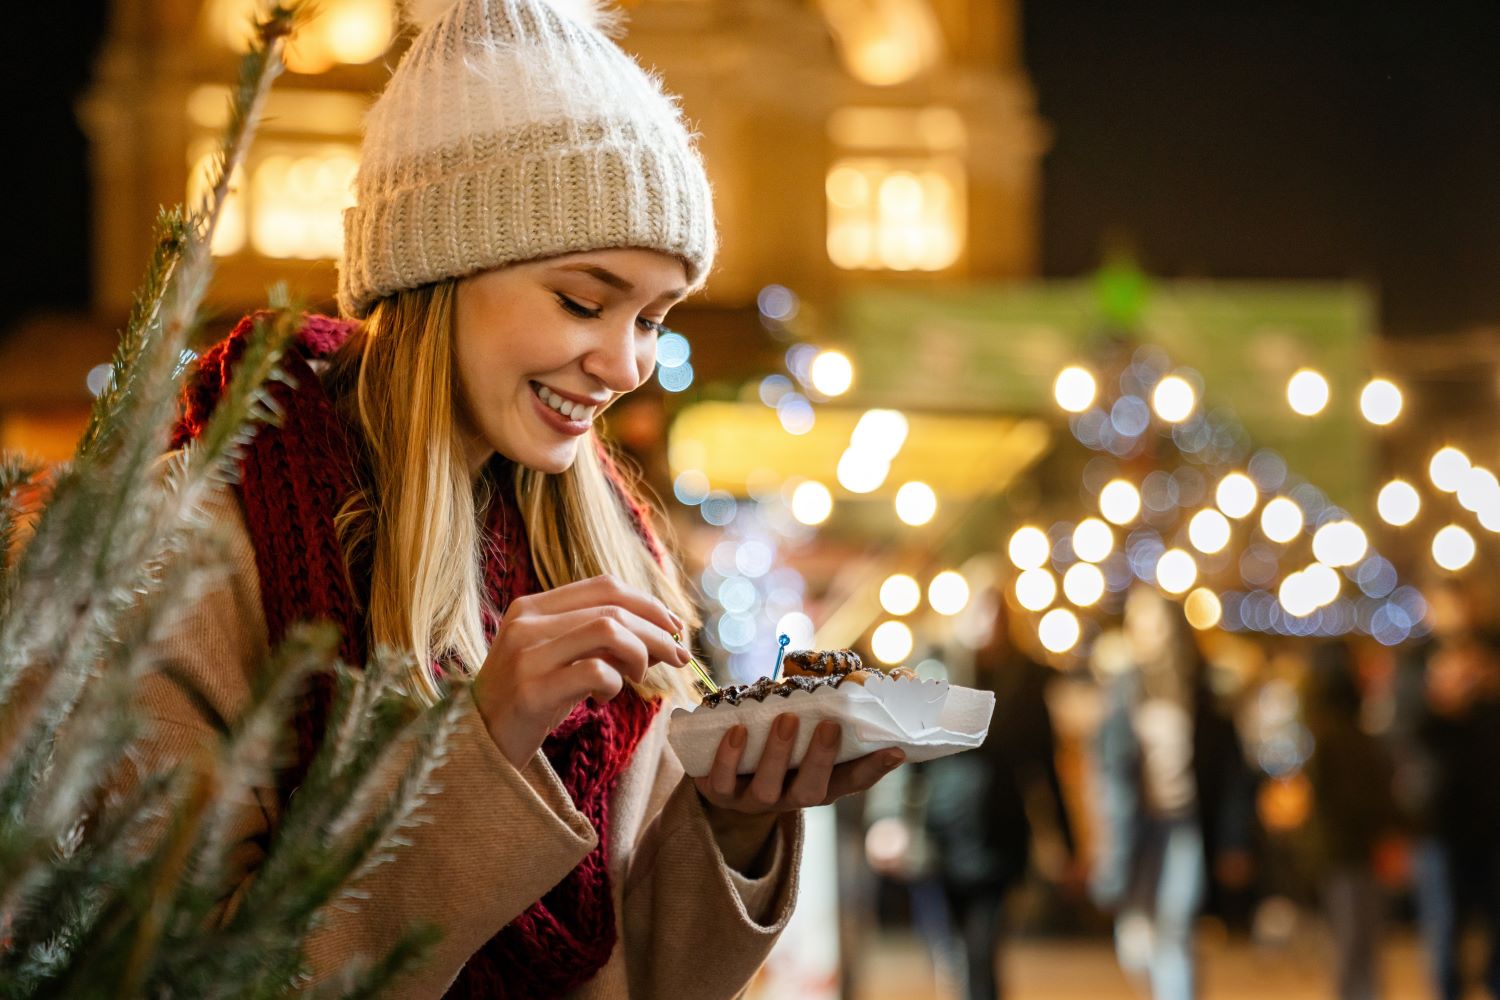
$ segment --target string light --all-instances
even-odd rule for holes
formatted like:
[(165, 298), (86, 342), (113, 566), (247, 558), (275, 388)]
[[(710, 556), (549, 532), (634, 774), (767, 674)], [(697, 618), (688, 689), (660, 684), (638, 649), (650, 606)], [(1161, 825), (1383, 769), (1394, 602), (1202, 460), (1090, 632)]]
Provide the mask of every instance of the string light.
[(1122, 526), (1128, 524), (1138, 516), (1141, 506), (1141, 495), (1134, 485), (1124, 479), (1117, 479), (1109, 482), (1101, 489), (1099, 501), (1101, 513), (1111, 523)]
[(1216, 553), (1224, 549), (1231, 537), (1231, 527), (1228, 520), (1218, 510), (1204, 509), (1195, 514), (1188, 526), (1189, 540), (1195, 548), (1206, 554)]
[(1105, 588), (1105, 581), (1102, 573), (1094, 564), (1080, 561), (1069, 568), (1063, 579), (1063, 590), (1069, 601), (1080, 607), (1089, 607), (1096, 603), (1103, 595)]
[(1458, 571), (1467, 566), (1474, 558), (1476, 551), (1475, 541), (1468, 531), (1457, 525), (1450, 524), (1439, 530), (1433, 538), (1431, 549), (1434, 560), (1441, 568), (1451, 571)]
[(1044, 647), (1049, 651), (1055, 653), (1063, 653), (1073, 648), (1077, 643), (1080, 636), (1080, 626), (1077, 618), (1070, 610), (1059, 608), (1048, 612), (1041, 620), (1038, 626), (1038, 636)]
[(1253, 480), (1243, 473), (1235, 472), (1225, 476), (1217, 486), (1215, 497), (1219, 509), (1230, 518), (1241, 519), (1249, 515), (1254, 509), (1259, 499), (1258, 490)]
[(1207, 588), (1199, 587), (1190, 593), (1184, 603), (1184, 613), (1190, 625), (1198, 630), (1205, 630), (1215, 627), (1222, 618), (1222, 605), (1217, 595)]
[(1046, 536), (1040, 529), (1033, 526), (1019, 528), (1011, 537), (1008, 546), (1008, 556), (1018, 569), (1027, 570), (1038, 568), (1046, 562), (1050, 554), (1050, 544)]
[(1395, 479), (1386, 484), (1380, 491), (1377, 497), (1377, 513), (1387, 523), (1398, 527), (1410, 524), (1420, 512), (1421, 502), (1419, 494), (1412, 485), (1402, 479)]
[(1153, 392), (1153, 407), (1160, 418), (1170, 423), (1179, 423), (1187, 419), (1196, 407), (1196, 392), (1191, 384), (1180, 376), (1172, 375), (1159, 380)]
[(1476, 513), (1486, 506), (1491, 505), (1500, 500), (1500, 482), (1492, 471), (1480, 466), (1473, 466), (1466, 474), (1457, 493), (1458, 502), (1467, 510)]
[(1359, 562), (1367, 552), (1368, 544), (1364, 531), (1353, 521), (1339, 520), (1329, 522), (1318, 528), (1314, 535), (1312, 545), (1314, 554), (1319, 561), (1333, 567), (1349, 566)]
[(1429, 462), (1429, 476), (1435, 487), (1444, 492), (1455, 493), (1459, 490), (1472, 466), (1468, 456), (1457, 447), (1447, 446), (1436, 451)]
[(969, 603), (970, 589), (966, 579), (959, 573), (951, 570), (938, 573), (928, 585), (928, 601), (933, 610), (942, 615), (949, 616), (958, 614)]
[(1180, 594), (1189, 590), (1196, 581), (1198, 573), (1197, 565), (1190, 554), (1181, 549), (1174, 548), (1167, 551), (1161, 556), (1156, 566), (1156, 579), (1159, 586), (1170, 594)]
[(896, 664), (904, 662), (911, 653), (914, 645), (912, 632), (908, 626), (898, 621), (886, 621), (875, 629), (871, 637), (871, 649), (880, 661), (887, 664)]
[(895, 507), (898, 517), (905, 523), (912, 526), (920, 526), (929, 523), (935, 515), (938, 504), (936, 494), (930, 486), (920, 481), (910, 481), (900, 487), (895, 498)]
[(1098, 563), (1105, 559), (1113, 549), (1114, 539), (1111, 529), (1101, 520), (1096, 518), (1086, 518), (1076, 527), (1072, 539), (1074, 552), (1080, 560), (1090, 563)]
[(1303, 530), (1304, 518), (1301, 508), (1291, 499), (1284, 497), (1277, 497), (1269, 502), (1263, 510), (1261, 517), (1261, 528), (1266, 537), (1274, 542), (1283, 543), (1291, 541)]
[(791, 506), (794, 518), (804, 525), (815, 526), (824, 522), (830, 516), (833, 505), (832, 495), (826, 486), (814, 480), (809, 480), (799, 484), (793, 492)]
[(1287, 385), (1287, 398), (1292, 409), (1297, 413), (1304, 416), (1313, 416), (1321, 412), (1329, 401), (1329, 386), (1325, 377), (1320, 373), (1311, 369), (1301, 369), (1292, 376)]
[(1058, 375), (1053, 388), (1055, 400), (1063, 410), (1073, 413), (1081, 413), (1091, 406), (1097, 394), (1097, 386), (1093, 375), (1086, 369), (1076, 366), (1071, 366), (1066, 368)]
[(1400, 414), (1403, 404), (1403, 398), (1399, 389), (1387, 379), (1378, 378), (1370, 381), (1363, 389), (1360, 396), (1360, 408), (1363, 415), (1368, 422), (1377, 426), (1386, 426), (1394, 422)]
[(849, 390), (853, 381), (853, 366), (848, 356), (839, 351), (830, 349), (821, 352), (815, 356), (809, 367), (809, 379), (815, 389), (824, 396), (832, 398), (842, 395)]
[(879, 602), (887, 613), (898, 616), (903, 616), (915, 610), (921, 599), (921, 587), (914, 578), (906, 574), (893, 574), (884, 581), (879, 592)]
[(1046, 609), (1055, 600), (1058, 588), (1054, 576), (1046, 569), (1038, 568), (1025, 571), (1018, 575), (1015, 582), (1015, 592), (1018, 603), (1026, 610), (1036, 612)]

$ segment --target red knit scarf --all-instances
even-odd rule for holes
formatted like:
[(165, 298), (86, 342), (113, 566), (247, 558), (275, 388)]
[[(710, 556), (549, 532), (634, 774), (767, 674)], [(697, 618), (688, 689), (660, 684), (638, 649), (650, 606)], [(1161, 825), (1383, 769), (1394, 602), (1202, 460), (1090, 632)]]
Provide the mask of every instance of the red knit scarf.
[[(365, 663), (366, 631), (363, 615), (370, 578), (369, 564), (347, 566), (332, 520), (341, 503), (359, 487), (358, 432), (343, 422), (308, 361), (329, 355), (351, 335), (355, 325), (320, 316), (309, 316), (282, 364), (290, 380), (268, 388), (282, 415), (278, 425), (261, 428), (247, 448), (236, 488), (255, 551), (265, 617), (272, 646), (299, 620), (329, 619), (342, 627), (341, 658), (352, 665)], [(469, 960), (446, 995), (453, 997), (542, 998), (561, 996), (588, 981), (607, 961), (618, 938), (607, 861), (609, 795), (658, 708), (628, 689), (602, 708), (586, 700), (545, 740), (543, 750), (580, 812), (587, 816), (598, 834), (598, 844), (558, 885), (488, 941)], [(521, 518), (509, 489), (511, 468), (498, 457), (487, 470), (499, 483), (488, 513), (485, 576), (493, 606), (501, 615), (511, 599), (539, 591)], [(243, 352), (254, 317), (247, 317), (222, 341), (204, 353), (185, 390), (183, 412), (173, 443), (178, 448), (201, 432)], [(332, 695), (331, 678), (315, 677), (296, 716), (298, 762), (279, 779), (283, 800), (301, 782), (325, 726)], [(621, 498), (654, 556), (662, 557), (644, 513), (609, 466)], [(499, 620), (486, 615), (487, 637), (492, 637)]]

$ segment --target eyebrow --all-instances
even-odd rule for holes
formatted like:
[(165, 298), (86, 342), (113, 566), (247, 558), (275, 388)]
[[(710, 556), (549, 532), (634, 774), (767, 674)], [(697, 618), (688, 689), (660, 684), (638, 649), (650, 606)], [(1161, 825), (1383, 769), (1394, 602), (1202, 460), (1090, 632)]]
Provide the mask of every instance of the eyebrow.
[[(557, 269), (584, 273), (609, 286), (623, 293), (629, 294), (635, 291), (635, 285), (623, 277), (597, 264), (582, 263), (580, 264), (560, 265)], [(671, 299), (681, 300), (687, 295), (686, 287), (661, 294), (656, 301), (665, 301)]]

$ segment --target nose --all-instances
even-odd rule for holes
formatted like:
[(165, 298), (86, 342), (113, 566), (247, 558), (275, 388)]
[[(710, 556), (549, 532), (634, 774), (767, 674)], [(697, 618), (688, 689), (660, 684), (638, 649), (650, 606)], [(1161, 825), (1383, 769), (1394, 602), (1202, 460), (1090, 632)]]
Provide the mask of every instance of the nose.
[(654, 339), (637, 335), (631, 323), (622, 328), (611, 325), (583, 356), (582, 369), (612, 392), (621, 394), (633, 391), (645, 380), (654, 364)]

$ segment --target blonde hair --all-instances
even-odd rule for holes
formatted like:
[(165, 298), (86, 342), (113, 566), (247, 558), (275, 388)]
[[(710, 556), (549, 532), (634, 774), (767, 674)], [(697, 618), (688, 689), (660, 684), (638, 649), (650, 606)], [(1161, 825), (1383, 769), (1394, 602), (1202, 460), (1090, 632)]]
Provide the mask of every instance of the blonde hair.
[[(415, 657), (410, 686), (418, 699), (429, 705), (441, 697), (442, 688), (427, 666), (435, 660), (465, 676), (477, 675), (489, 652), (482, 621), (490, 603), (485, 583), (485, 513), (499, 486), (486, 471), (471, 479), (457, 420), (462, 397), (454, 352), (456, 283), (449, 280), (393, 294), (379, 301), (364, 322), (334, 356), (324, 379), (346, 416), (363, 432), (363, 490), (347, 499), (334, 519), (348, 565), (364, 554), (372, 568), (366, 622), (368, 644), (412, 651)], [(697, 625), (698, 615), (670, 556), (658, 561), (637, 530), (621, 491), (633, 491), (636, 484), (612, 481), (603, 444), (592, 431), (580, 441), (574, 466), (556, 476), (517, 466), (512, 488), (525, 525), (533, 567), (544, 590), (607, 573), (656, 597), (689, 626)], [(655, 663), (636, 690), (645, 696), (671, 692), (688, 701), (698, 700), (693, 685), (679, 670)]]

